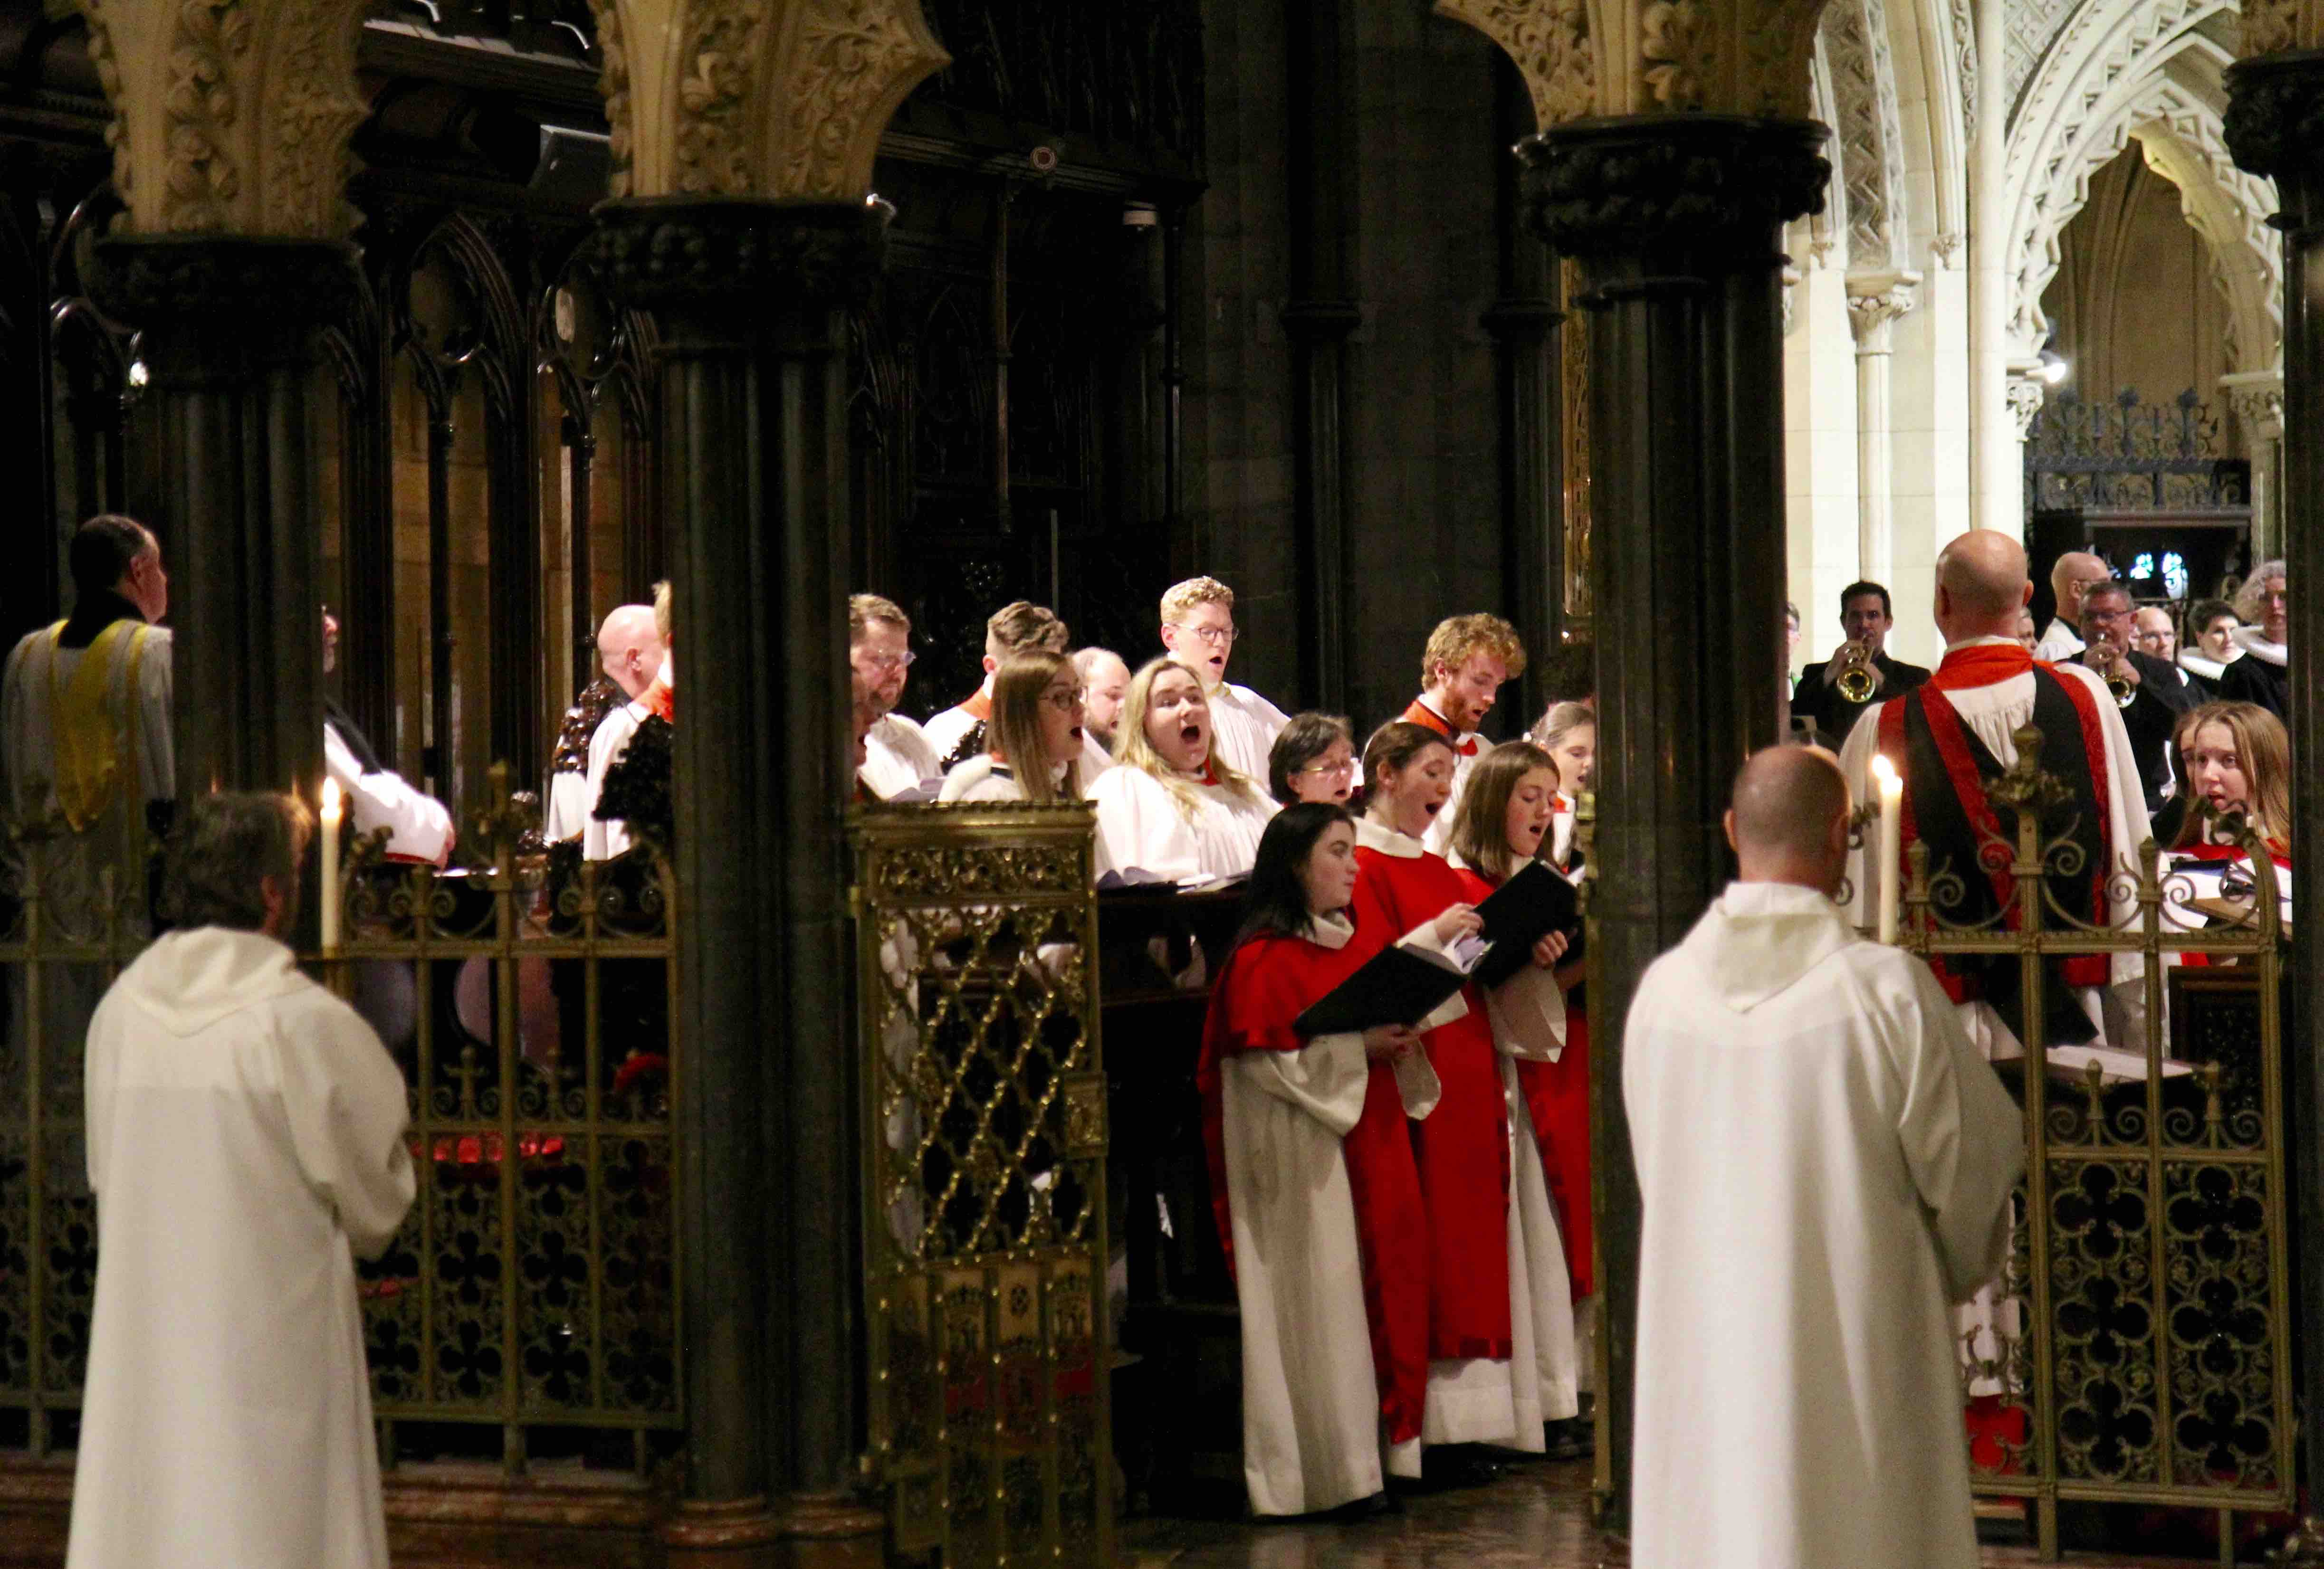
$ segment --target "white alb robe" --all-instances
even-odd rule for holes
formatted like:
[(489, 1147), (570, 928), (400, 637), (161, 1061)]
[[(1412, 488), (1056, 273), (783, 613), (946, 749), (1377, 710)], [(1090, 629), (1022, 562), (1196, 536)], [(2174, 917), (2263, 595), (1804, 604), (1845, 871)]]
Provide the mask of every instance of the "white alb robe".
[[(921, 726), (924, 736), (940, 766), (959, 748), (972, 729), (986, 721), (964, 703), (941, 711)], [(975, 701), (989, 712), (993, 676), (988, 674)]]
[(1162, 782), (1137, 766), (1117, 766), (1086, 785), (1085, 796), (1096, 808), (1098, 869), (1141, 870), (1177, 881), (1241, 876), (1250, 872), (1266, 824), (1281, 809), (1257, 784), (1239, 788), (1185, 781), (1197, 800), (1191, 818)]
[[(2108, 827), (2116, 868), (2130, 875), (2109, 879), (2109, 922), (2130, 926), (2138, 919), (2135, 871), (2137, 850), (2151, 830), (2139, 774), (2118, 706), (2097, 674), (2080, 665), (2059, 665), (2055, 673), (2062, 679), (2080, 681), (2093, 692), (2103, 733), (2108, 790)], [(2027, 673), (1986, 686), (1948, 690), (1945, 694), (1964, 724), (2005, 767), (2015, 762), (2015, 730), (2031, 721), (2034, 702), (2034, 679)], [(2101, 1031), (2098, 1051), (2142, 1053), (2145, 1037), (2143, 959), (2135, 952), (2115, 955), (2103, 997), (2085, 993), (2082, 999)], [(1877, 798), (1869, 764), (1878, 751), (1879, 715), (1886, 702), (1868, 708), (1841, 749), (1840, 765), (1857, 802)], [(2024, 1055), (2024, 1046), (1991, 1005), (1980, 1001), (1961, 1005), (1963, 1025), (1993, 1061)], [(1849, 916), (1857, 926), (1868, 929), (1876, 923), (1880, 878), (1889, 872), (1858, 849), (1849, 858), (1848, 873), (1854, 895)], [(2014, 638), (1985, 638), (1964, 640), (1951, 647), (2014, 646)], [(2076, 1067), (2076, 1060), (2055, 1053), (2052, 1060)], [(1877, 831), (1866, 836), (1877, 849)]]
[(901, 714), (890, 713), (881, 717), (868, 729), (864, 739), (866, 759), (860, 775), (872, 793), (885, 801), (943, 776), (939, 757), (918, 725)]
[(2032, 651), (2035, 659), (2061, 664), (2086, 652), (2087, 645), (2075, 629), (2061, 619), (2054, 617)]
[(550, 843), (582, 838), (586, 832), (590, 798), (586, 769), (555, 771), (549, 776), (542, 835)]
[(629, 849), (632, 840), (624, 821), (603, 821), (594, 815), (602, 794), (606, 772), (624, 753), (641, 723), (653, 711), (641, 698), (612, 710), (601, 722), (590, 743), (587, 781), (589, 813), (583, 833), (583, 856), (591, 861), (614, 858)]
[(379, 1253), (393, 1236), (415, 1195), (402, 1077), (373, 1032), (348, 1007), (296, 970), (290, 950), (266, 936), (211, 926), (165, 934), (117, 979), (91, 1023), (87, 1060), (88, 1179), (97, 1199), (99, 1255), (67, 1569), (384, 1569), (388, 1565), (364, 1349), (352, 1258)]
[(1205, 692), (1213, 738), (1213, 755), (1247, 778), (1263, 782), (1269, 777), (1269, 757), (1276, 739), (1288, 722), (1288, 716), (1268, 700), (1248, 687), (1224, 683)]
[(1631, 1564), (1645, 1569), (1974, 1569), (1977, 1558), (1950, 1304), (1965, 1298), (2005, 1262), (2010, 1193), (2024, 1164), (2021, 1114), (1960, 1027), (1954, 1009), (1926, 966), (1898, 950), (1858, 939), (1821, 893), (1788, 885), (1737, 883), (1643, 978), (1624, 1032), (1623, 1087), (1642, 1199)]
[(392, 858), (441, 866), (447, 862), (456, 837), (451, 813), (440, 802), (415, 788), (392, 771), (364, 772), (337, 730), (327, 722), (324, 729), (326, 773), (338, 783), (346, 801), (355, 835), (361, 839), (384, 827), (390, 833), (385, 853)]

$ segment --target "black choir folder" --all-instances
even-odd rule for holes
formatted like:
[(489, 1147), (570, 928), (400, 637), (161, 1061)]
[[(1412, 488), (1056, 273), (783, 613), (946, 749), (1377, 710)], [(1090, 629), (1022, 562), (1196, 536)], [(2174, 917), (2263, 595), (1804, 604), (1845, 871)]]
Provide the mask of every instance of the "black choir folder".
[(1444, 954), (1393, 945), (1382, 950), (1295, 1020), (1294, 1030), (1305, 1037), (1360, 1032), (1381, 1024), (1415, 1025), (1471, 980), (1486, 987), (1498, 986), (1530, 961), (1533, 944), (1551, 931), (1566, 931), (1575, 935), (1563, 963), (1580, 956), (1578, 890), (1545, 864), (1531, 861), (1476, 908), (1483, 922), (1484, 951), (1465, 969)]

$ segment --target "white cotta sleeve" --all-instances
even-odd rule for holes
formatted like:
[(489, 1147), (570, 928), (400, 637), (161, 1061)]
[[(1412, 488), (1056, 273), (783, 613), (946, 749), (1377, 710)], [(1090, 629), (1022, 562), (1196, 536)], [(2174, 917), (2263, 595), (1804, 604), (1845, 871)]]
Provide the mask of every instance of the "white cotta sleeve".
[(1554, 969), (1544, 968), (1529, 960), (1487, 995), (1486, 1001), (1497, 1046), (1502, 1054), (1525, 1060), (1554, 1062), (1560, 1060), (1566, 1040), (1567, 1015), (1563, 992), (1557, 983)]
[(451, 814), (443, 804), (408, 784), (401, 776), (388, 771), (364, 773), (334, 728), (325, 726), (326, 768), (346, 796), (355, 835), (366, 836), (383, 827), (391, 832), (386, 849), (390, 855), (441, 866), (447, 860), (454, 839)]
[(1239, 1075), (1248, 1087), (1284, 1102), (1313, 1116), (1335, 1135), (1343, 1137), (1360, 1118), (1369, 1083), (1370, 1068), (1361, 1034), (1351, 1032), (1318, 1036), (1298, 1051), (1257, 1051), (1237, 1053), (1227, 1060), (1227, 1069)]
[(138, 757), (141, 784), (146, 801), (163, 801), (175, 799), (174, 740), (172, 729), (173, 689), (173, 638), (167, 629), (157, 629), (147, 636), (137, 666), (136, 721), (138, 725)]
[(1925, 964), (1905, 959), (1914, 996), (1871, 1023), (1891, 1037), (1885, 1042), (1898, 1073), (1901, 1096), (1896, 1124), (1902, 1152), (1927, 1217), (1948, 1294), (1954, 1302), (1966, 1301), (2001, 1271), (2010, 1241), (2010, 1197), (2025, 1165), (2023, 1115), (1960, 1024), (1958, 1012)]
[(309, 1182), (332, 1206), (355, 1254), (374, 1258), (386, 1248), (413, 1201), (417, 1182), (405, 1137), (409, 1122), (404, 1078), (370, 1026), (345, 1005), (318, 993), (286, 999), (275, 1022), (274, 1033), (284, 1106), (300, 1164)]
[(102, 1198), (110, 1151), (114, 1091), (118, 1068), (117, 1037), (106, 1005), (101, 1002), (91, 1021), (87, 1036), (84, 1068), (85, 1156), (90, 1193)]
[[(1453, 962), (1447, 944), (1436, 935), (1434, 917), (1401, 937), (1397, 945), (1425, 954), (1450, 968), (1459, 968)], [(1415, 1027), (1424, 1033), (1443, 1026), (1466, 1016), (1469, 1011), (1464, 988), (1456, 991), (1434, 1010), (1422, 1019)]]

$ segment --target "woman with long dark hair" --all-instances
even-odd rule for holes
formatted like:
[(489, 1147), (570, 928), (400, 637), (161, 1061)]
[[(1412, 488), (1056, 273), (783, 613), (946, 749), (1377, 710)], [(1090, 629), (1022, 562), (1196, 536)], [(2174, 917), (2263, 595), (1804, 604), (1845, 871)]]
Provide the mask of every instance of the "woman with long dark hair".
[(1350, 912), (1357, 880), (1352, 819), (1335, 804), (1300, 803), (1271, 820), (1257, 849), (1240, 933), (1213, 992), (1198, 1075), (1219, 1233), (1236, 1279), (1242, 1329), (1246, 1481), (1254, 1513), (1277, 1516), (1337, 1509), (1382, 1491), (1381, 1427), (1391, 1442), (1416, 1442), (1426, 1365), (1426, 1300), (1416, 1282), (1427, 1243), (1407, 1120), (1433, 1111), (1436, 1085), (1415, 1031), (1399, 1025), (1310, 1038), (1298, 1033), (1295, 1022), (1382, 947), (1382, 928), (1359, 929)]

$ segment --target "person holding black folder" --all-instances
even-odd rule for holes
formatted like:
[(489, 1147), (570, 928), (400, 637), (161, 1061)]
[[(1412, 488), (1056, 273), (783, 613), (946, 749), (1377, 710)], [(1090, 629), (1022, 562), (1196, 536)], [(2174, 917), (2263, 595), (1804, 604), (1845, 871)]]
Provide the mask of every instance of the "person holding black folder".
[[(1590, 1280), (1590, 1195), (1585, 1058), (1571, 1043), (1563, 991), (1580, 977), (1559, 968), (1573, 933), (1552, 929), (1534, 942), (1522, 965), (1483, 994), (1496, 1043), (1511, 1152), (1510, 1258), (1513, 1321), (1514, 1399), (1521, 1430), (1578, 1416), (1581, 1366), (1575, 1312)], [(1546, 751), (1523, 741), (1506, 744), (1480, 760), (1463, 794), (1451, 833), (1452, 862), (1471, 901), (1482, 904), (1517, 876), (1553, 877), (1557, 874), (1535, 858), (1545, 850), (1558, 797), (1558, 773)], [(1557, 1439), (1570, 1446), (1579, 1436), (1561, 1427)]]
[(1354, 922), (1349, 910), (1357, 880), (1353, 819), (1335, 804), (1297, 803), (1272, 820), (1260, 840), (1237, 942), (1213, 990), (1198, 1074), (1214, 1210), (1241, 1310), (1245, 1477), (1254, 1514), (1291, 1515), (1341, 1509), (1381, 1493), (1384, 1471), (1416, 1476), (1426, 1365), (1427, 1302), (1419, 1270), (1427, 1238), (1407, 1120), (1429, 1115), (1439, 1092), (1416, 1031), (1405, 1023), (1312, 1035), (1297, 1028), (1301, 1014), (1388, 945), (1383, 930)]
[[(1430, 1242), (1425, 1265), (1429, 1298), (1429, 1365), (1422, 1433), (1423, 1445), (1493, 1444), (1538, 1450), (1544, 1443), (1540, 1426), (1520, 1430), (1513, 1390), (1513, 1344), (1508, 1226), (1508, 1133), (1492, 1032), (1478, 987), (1465, 984), (1430, 1022), (1424, 1044), (1443, 1087), (1438, 1106), (1413, 1133)], [(1358, 825), (1356, 912), (1359, 929), (1405, 931), (1452, 913), (1466, 913), (1471, 935), (1482, 923), (1467, 904), (1459, 875), (1422, 843), (1451, 796), (1455, 755), (1437, 730), (1400, 720), (1376, 730), (1364, 750), (1367, 813)], [(1486, 1481), (1494, 1473), (1489, 1464), (1449, 1456), (1434, 1472), (1441, 1480)]]

